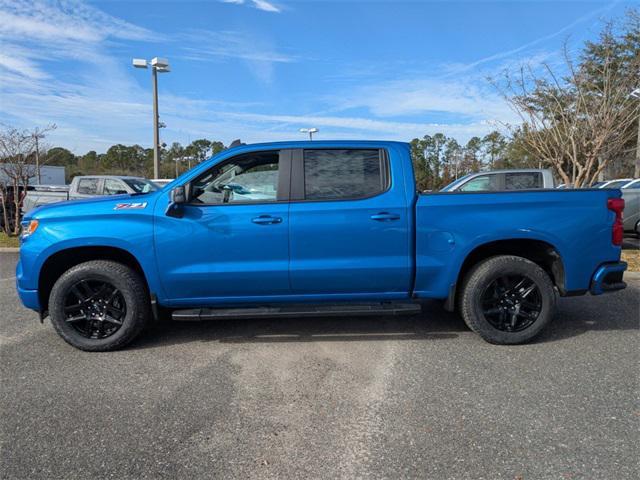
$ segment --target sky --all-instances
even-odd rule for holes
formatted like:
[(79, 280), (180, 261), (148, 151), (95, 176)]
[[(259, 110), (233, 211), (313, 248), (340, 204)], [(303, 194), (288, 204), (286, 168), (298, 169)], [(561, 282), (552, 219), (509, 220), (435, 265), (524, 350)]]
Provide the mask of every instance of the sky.
[(161, 140), (167, 144), (205, 138), (228, 143), (238, 138), (247, 143), (305, 138), (299, 128), (317, 127), (319, 139), (382, 139), (408, 141), (415, 137), (441, 132), (462, 142), (518, 120), (487, 79), (523, 65), (561, 64), (561, 49), (567, 41), (571, 52), (578, 51), (583, 40), (596, 38), (604, 21), (622, 17), (626, 9), (639, 2), (525, 1), (486, 2), (245, 0), (105, 2), (0, 0), (0, 124), (29, 129), (55, 123), (57, 127), (45, 140), (51, 146), (63, 146), (80, 155), (92, 149), (103, 153), (112, 143), (152, 145), (151, 71), (132, 68), (131, 58), (167, 57), (172, 72), (159, 75), (160, 118), (166, 127), (161, 130)]

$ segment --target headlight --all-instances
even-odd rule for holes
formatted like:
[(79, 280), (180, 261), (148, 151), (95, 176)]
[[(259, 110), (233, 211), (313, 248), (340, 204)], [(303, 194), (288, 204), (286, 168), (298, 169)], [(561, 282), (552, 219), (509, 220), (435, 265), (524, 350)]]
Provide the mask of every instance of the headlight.
[(22, 227), (22, 232), (21, 236), (23, 239), (33, 234), (36, 230), (38, 228), (39, 222), (38, 220), (32, 219), (33, 220), (24, 221), (21, 223)]

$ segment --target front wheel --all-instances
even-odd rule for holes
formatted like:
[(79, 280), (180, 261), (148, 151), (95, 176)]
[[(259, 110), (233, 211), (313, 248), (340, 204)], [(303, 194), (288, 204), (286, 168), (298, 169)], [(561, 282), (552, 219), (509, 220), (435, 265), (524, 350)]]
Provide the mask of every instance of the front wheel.
[(461, 303), (461, 313), (466, 324), (486, 341), (496, 344), (518, 344), (527, 342), (536, 336), (552, 319), (556, 303), (556, 293), (550, 277), (541, 267), (527, 259), (515, 256), (498, 256), (487, 259), (475, 266), (467, 275), (463, 287)]
[(108, 351), (123, 347), (134, 339), (143, 329), (149, 317), (149, 298), (145, 287), (139, 275), (126, 265), (111, 261), (90, 261), (75, 266), (63, 274), (54, 284), (49, 301), (49, 312), (52, 323), (57, 332), (66, 342), (79, 349), (87, 351)]

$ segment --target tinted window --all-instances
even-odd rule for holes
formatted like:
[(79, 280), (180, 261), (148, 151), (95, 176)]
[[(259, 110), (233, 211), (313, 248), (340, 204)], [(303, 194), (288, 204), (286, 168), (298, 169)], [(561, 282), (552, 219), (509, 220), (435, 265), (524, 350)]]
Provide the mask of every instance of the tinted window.
[(79, 194), (94, 195), (98, 195), (98, 187), (99, 179), (95, 178), (87, 178), (83, 179), (80, 179), (78, 185), (77, 191)]
[(150, 181), (145, 179), (131, 178), (122, 179), (127, 185), (133, 189), (135, 193), (146, 193), (154, 191), (158, 189), (158, 186), (154, 183)]
[(385, 190), (386, 186), (381, 166), (382, 164), (379, 150), (304, 150), (305, 199), (313, 200), (354, 199), (375, 195)]
[(459, 190), (471, 192), (476, 191), (495, 191), (499, 189), (498, 182), (498, 175), (483, 175), (476, 177), (463, 185)]
[(107, 195), (124, 194), (128, 193), (121, 181), (112, 179), (105, 179), (104, 188), (104, 194)]
[(215, 167), (192, 183), (193, 203), (216, 204), (245, 202), (255, 202), (259, 203), (277, 201), (279, 152), (257, 152), (236, 157), (229, 161)]
[(541, 174), (537, 172), (522, 172), (518, 173), (506, 173), (505, 178), (505, 190), (537, 189), (543, 187)]
[(609, 189), (616, 189), (621, 187), (630, 181), (631, 180), (620, 180), (618, 181), (614, 181), (606, 185), (604, 188)]
[(624, 188), (626, 189), (640, 189), (640, 181), (636, 181), (632, 183), (631, 183)]

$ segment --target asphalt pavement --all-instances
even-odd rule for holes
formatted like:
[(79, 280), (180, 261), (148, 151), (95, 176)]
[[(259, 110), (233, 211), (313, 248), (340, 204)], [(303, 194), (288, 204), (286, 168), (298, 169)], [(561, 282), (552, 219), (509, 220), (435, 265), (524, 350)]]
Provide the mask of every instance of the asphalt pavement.
[(0, 254), (0, 422), (2, 479), (78, 479), (289, 478), (554, 479), (639, 479), (639, 351), (640, 275), (627, 275), (628, 289), (610, 295), (561, 299), (554, 323), (533, 344), (507, 347), (489, 345), (466, 329), (462, 321), (433, 302), (419, 317), (396, 317), (245, 320), (155, 325), (125, 351), (89, 354), (71, 348), (56, 335), (47, 320), (41, 326), (36, 314), (21, 307), (14, 289), (15, 254)]

